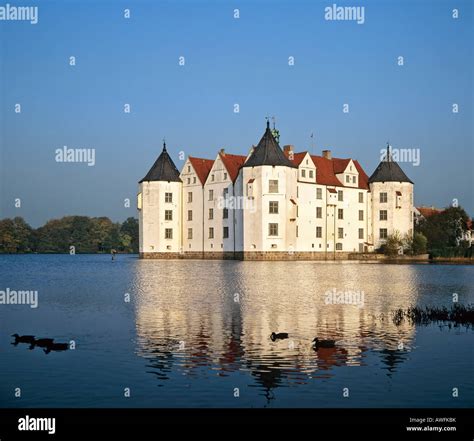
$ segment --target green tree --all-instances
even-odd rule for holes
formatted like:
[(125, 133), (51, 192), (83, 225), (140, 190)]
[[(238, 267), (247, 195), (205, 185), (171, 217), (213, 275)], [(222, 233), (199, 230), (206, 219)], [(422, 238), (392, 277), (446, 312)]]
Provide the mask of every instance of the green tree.
[(428, 244), (428, 249), (452, 247), (458, 247), (467, 229), (467, 222), (469, 218), (463, 207), (449, 207), (441, 212), (432, 215), (420, 222), (416, 227), (416, 231), (420, 232), (427, 238)]
[(139, 249), (139, 229), (138, 220), (132, 217), (128, 217), (121, 225), (120, 232), (123, 238), (127, 236), (130, 238), (130, 242), (128, 246), (128, 252), (138, 253)]

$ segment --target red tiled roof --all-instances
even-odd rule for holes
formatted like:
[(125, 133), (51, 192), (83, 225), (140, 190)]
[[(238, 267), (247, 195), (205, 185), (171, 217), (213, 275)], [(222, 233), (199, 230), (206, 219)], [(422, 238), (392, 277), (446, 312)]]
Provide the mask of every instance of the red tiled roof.
[(297, 153), (293, 152), (292, 153), (291, 158), (290, 156), (290, 152), (288, 151), (284, 151), (285, 156), (294, 164), (298, 166), (299, 166), (306, 155), (307, 153), (306, 151)]
[(244, 163), (246, 159), (246, 156), (230, 154), (226, 153), (219, 153), (221, 159), (228, 172), (230, 177), (233, 183), (237, 179), (238, 173), (241, 167)]
[(359, 183), (359, 188), (364, 189), (369, 189), (369, 185), (368, 182), (369, 178), (367, 174), (365, 172), (362, 167), (357, 160), (353, 160), (353, 162), (359, 174), (358, 185)]
[(332, 160), (319, 156), (311, 156), (312, 159), (316, 166), (316, 180), (317, 184), (325, 185), (344, 186), (335, 175), (334, 172)]
[(444, 211), (443, 209), (439, 209), (434, 207), (417, 207), (417, 209), (423, 217), (427, 218), (435, 214), (438, 214)]
[(337, 158), (333, 158), (332, 160), (333, 164), (334, 174), (339, 174), (344, 172), (351, 159), (345, 159)]
[(213, 165), (214, 161), (209, 159), (200, 158), (192, 157), (190, 155), (189, 159), (199, 179), (203, 186), (205, 182)]

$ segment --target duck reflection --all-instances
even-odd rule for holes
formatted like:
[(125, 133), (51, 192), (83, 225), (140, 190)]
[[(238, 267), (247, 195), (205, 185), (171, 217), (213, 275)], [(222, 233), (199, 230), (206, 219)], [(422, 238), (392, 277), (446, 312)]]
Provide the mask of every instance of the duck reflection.
[[(172, 369), (194, 378), (209, 375), (227, 376), (239, 371), (248, 371), (269, 402), (276, 388), (304, 384), (319, 378), (327, 379), (336, 375), (336, 367), (364, 366), (369, 352), (377, 354), (389, 375), (393, 375), (406, 358), (414, 333), (414, 326), (408, 322), (397, 326), (388, 318), (391, 310), (416, 303), (416, 267), (406, 266), (403, 275), (386, 265), (376, 272), (373, 265), (339, 264), (304, 262), (167, 261), (153, 261), (139, 260), (136, 264), (136, 277), (132, 289), (136, 294), (136, 311), (137, 353), (147, 359), (150, 372), (160, 381), (169, 379)], [(335, 289), (355, 289), (364, 291), (364, 305), (328, 304), (325, 292)], [(316, 334), (323, 341), (337, 340), (335, 347), (320, 347), (315, 351), (312, 343)], [(274, 330), (286, 330), (290, 336), (286, 339), (270, 339)], [(386, 283), (387, 279), (391, 280), (390, 287)], [(401, 342), (405, 349), (399, 349)]]

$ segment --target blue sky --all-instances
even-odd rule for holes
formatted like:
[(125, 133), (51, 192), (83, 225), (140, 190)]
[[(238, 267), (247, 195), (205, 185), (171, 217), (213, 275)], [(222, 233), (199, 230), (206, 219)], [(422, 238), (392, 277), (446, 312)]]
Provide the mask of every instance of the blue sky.
[[(0, 186), (1, 195), (0, 218), (21, 215), (35, 227), (49, 219), (72, 214), (108, 216), (117, 222), (136, 214), (135, 201), (138, 181), (144, 176), (160, 152), (163, 136), (179, 170), (183, 165), (177, 153), (212, 158), (223, 147), (230, 153), (244, 154), (259, 141), (265, 126), (265, 115), (275, 116), (282, 144), (294, 144), (297, 151), (312, 150), (310, 135), (314, 131), (314, 154), (329, 147), (335, 156), (357, 158), (370, 176), (388, 139), (394, 148), (420, 148), (421, 165), (400, 164), (415, 184), (415, 204), (446, 206), (455, 198), (473, 215), (473, 13), (470, 0), (444, 1), (236, 1), (24, 1), (9, 4), (39, 6), (39, 23), (0, 21)], [(365, 23), (324, 20), (324, 8), (335, 3), (339, 6), (365, 6)], [(96, 166), (55, 162), (56, 148), (95, 148)], [(131, 8), (131, 19), (123, 18), (123, 9)], [(459, 8), (459, 19), (452, 19), (452, 8)], [(131, 114), (123, 113), (124, 103), (131, 104)], [(69, 56), (76, 56), (76, 66), (69, 66)], [(452, 103), (459, 104), (459, 113), (452, 114)], [(404, 66), (397, 65), (397, 56), (404, 56)], [(21, 114), (13, 112), (16, 103), (21, 103)], [(131, 198), (131, 208), (124, 207), (124, 198)], [(21, 208), (14, 208), (15, 198), (21, 198)], [(234, 8), (240, 9), (240, 19), (234, 19)], [(179, 66), (179, 56), (185, 56), (185, 66)], [(289, 56), (294, 57), (294, 66), (287, 65)], [(234, 113), (234, 104), (240, 104), (240, 113)], [(347, 102), (350, 113), (341, 111)]]

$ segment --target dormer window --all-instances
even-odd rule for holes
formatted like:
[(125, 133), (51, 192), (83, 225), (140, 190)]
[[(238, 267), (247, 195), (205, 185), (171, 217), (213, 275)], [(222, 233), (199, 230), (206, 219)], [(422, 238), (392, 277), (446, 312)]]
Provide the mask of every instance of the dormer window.
[(304, 179), (306, 176), (306, 170), (302, 169), (301, 171), (301, 175)]
[(346, 183), (350, 183), (350, 176), (348, 175), (346, 175)]
[(355, 185), (356, 183), (356, 176), (353, 176), (352, 179), (352, 181)]
[(313, 170), (310, 170), (309, 173), (309, 178), (313, 179), (312, 178), (314, 177), (314, 173)]

